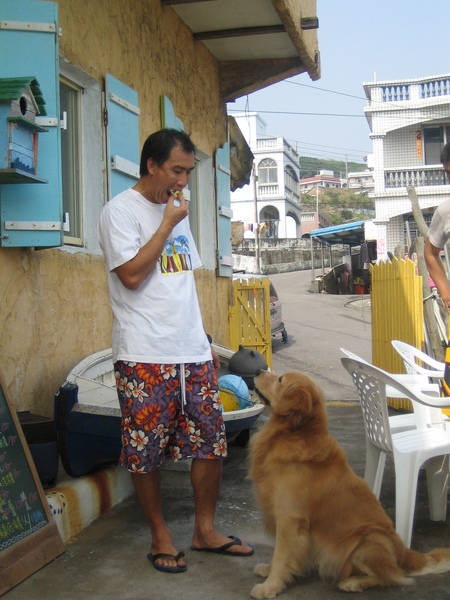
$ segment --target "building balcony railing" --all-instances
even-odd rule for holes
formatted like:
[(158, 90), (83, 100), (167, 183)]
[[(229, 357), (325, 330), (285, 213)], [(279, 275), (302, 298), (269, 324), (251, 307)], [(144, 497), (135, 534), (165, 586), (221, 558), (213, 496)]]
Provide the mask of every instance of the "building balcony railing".
[[(258, 200), (266, 200), (272, 198), (278, 200), (280, 200), (282, 186), (278, 184), (258, 184)], [(300, 198), (299, 193), (294, 192), (287, 186), (285, 186), (283, 198), (290, 201), (299, 206), (300, 206)]]
[(446, 185), (448, 182), (444, 171), (441, 166), (424, 166), (420, 167), (389, 169), (385, 169), (385, 188), (398, 188), (412, 186), (414, 187), (427, 186)]
[(450, 96), (450, 75), (446, 75), (406, 80), (374, 82), (363, 85), (368, 93), (369, 104), (365, 110), (369, 112), (373, 105), (377, 106), (380, 102), (384, 103), (414, 101), (418, 101), (442, 97), (446, 96)]
[(270, 197), (280, 196), (279, 188), (279, 185), (277, 184), (258, 184), (258, 196), (259, 198), (271, 196)]
[(282, 137), (273, 137), (271, 138), (258, 138), (256, 141), (256, 149), (259, 151), (263, 150), (266, 151), (282, 151), (291, 158), (291, 159), (297, 166), (299, 163), (299, 155), (293, 147)]

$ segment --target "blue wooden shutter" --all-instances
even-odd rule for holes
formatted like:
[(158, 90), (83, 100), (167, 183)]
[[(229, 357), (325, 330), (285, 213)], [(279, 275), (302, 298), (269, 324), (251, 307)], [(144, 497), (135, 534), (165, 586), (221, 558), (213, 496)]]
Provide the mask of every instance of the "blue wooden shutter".
[(171, 102), (166, 96), (161, 96), (161, 128), (167, 128), (176, 129), (180, 131), (184, 131), (184, 126), (182, 122), (176, 115), (173, 106)]
[[(59, 117), (59, 80), (57, 3), (33, 0), (0, 0), (0, 78), (33, 77), (38, 81), (45, 102), (46, 116), (41, 124), (47, 127), (48, 131), (39, 133), (37, 171), (37, 176), (49, 183), (24, 183), (0, 184), (0, 215), (1, 225), (0, 244), (5, 247), (41, 247), (58, 246), (62, 244), (62, 198)], [(5, 127), (5, 123), (1, 122), (0, 127)]]
[(232, 276), (233, 261), (232, 256), (231, 231), (231, 220), (232, 216), (230, 190), (230, 148), (229, 143), (225, 143), (223, 147), (218, 149), (216, 153), (216, 180), (218, 213), (217, 217), (218, 229), (218, 272), (220, 276)]
[(108, 74), (105, 81), (105, 88), (107, 103), (108, 124), (107, 136), (109, 163), (109, 197), (111, 198), (128, 188), (133, 186), (139, 178), (140, 147), (139, 140), (139, 122), (138, 93), (120, 81)]

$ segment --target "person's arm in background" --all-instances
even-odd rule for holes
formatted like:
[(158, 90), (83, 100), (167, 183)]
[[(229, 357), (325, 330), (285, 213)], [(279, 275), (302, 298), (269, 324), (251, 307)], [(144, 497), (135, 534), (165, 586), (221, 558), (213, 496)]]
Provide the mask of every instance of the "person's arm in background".
[(450, 312), (450, 285), (440, 255), (441, 249), (433, 245), (427, 236), (425, 242), (424, 253), (425, 259), (429, 274), (435, 283), (445, 307), (448, 312)]

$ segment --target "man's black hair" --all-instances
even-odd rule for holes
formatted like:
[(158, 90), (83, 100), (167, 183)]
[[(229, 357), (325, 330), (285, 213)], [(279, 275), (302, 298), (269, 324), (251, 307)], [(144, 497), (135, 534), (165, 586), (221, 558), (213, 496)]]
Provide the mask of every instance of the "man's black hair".
[(441, 152), (440, 159), (442, 164), (444, 165), (448, 163), (450, 163), (450, 143), (447, 143), (443, 148)]
[(150, 135), (144, 143), (141, 154), (140, 167), (140, 176), (148, 175), (147, 162), (150, 157), (159, 167), (166, 161), (167, 161), (173, 148), (179, 145), (184, 152), (195, 154), (196, 148), (188, 134), (182, 131), (170, 128), (166, 128), (158, 131)]

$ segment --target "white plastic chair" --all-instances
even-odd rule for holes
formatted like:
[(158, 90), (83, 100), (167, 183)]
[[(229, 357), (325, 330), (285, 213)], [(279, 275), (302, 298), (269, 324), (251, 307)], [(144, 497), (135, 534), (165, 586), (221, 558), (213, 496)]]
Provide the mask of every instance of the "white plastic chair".
[[(395, 350), (398, 352), (402, 359), (407, 373), (414, 374), (421, 374), (434, 379), (440, 379), (444, 377), (445, 364), (429, 356), (415, 347), (399, 340), (392, 340), (391, 343)], [(421, 361), (426, 367), (421, 365), (416, 361)]]
[[(428, 408), (423, 405), (413, 405), (414, 412), (398, 415), (389, 416), (389, 422), (391, 433), (397, 433), (417, 428), (431, 426), (432, 422), (431, 415)], [(427, 376), (419, 374), (396, 374), (397, 379), (408, 385), (417, 385), (423, 392), (439, 396), (439, 388), (438, 384), (431, 384)], [(390, 386), (386, 388), (386, 396), (389, 398), (404, 398), (403, 394)], [(357, 355), (343, 348), (340, 348), (341, 352), (350, 358), (363, 362), (369, 363)]]
[(357, 389), (363, 414), (366, 434), (366, 462), (365, 479), (375, 493), (380, 490), (386, 454), (393, 455), (395, 474), (395, 526), (397, 532), (408, 548), (411, 542), (418, 474), (422, 465), (426, 468), (430, 516), (433, 521), (446, 520), (449, 469), (450, 433), (438, 428), (422, 428), (391, 434), (389, 423), (386, 387), (394, 388), (405, 397), (416, 403), (443, 408), (450, 408), (450, 399), (423, 394), (418, 388), (402, 384), (397, 377), (363, 361), (345, 357), (341, 359), (341, 363), (351, 376)]
[[(438, 361), (411, 345), (398, 340), (391, 340), (392, 345), (401, 357), (407, 374), (414, 375), (421, 375), (429, 378), (430, 381), (436, 382), (444, 377), (445, 363)], [(434, 408), (429, 408), (427, 415), (431, 426), (438, 426), (446, 428), (450, 426), (449, 418), (444, 415), (440, 409)], [(428, 369), (417, 362), (419, 361), (428, 366)]]

